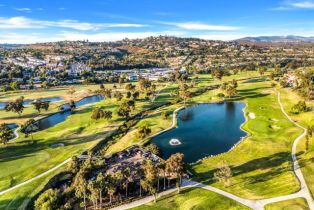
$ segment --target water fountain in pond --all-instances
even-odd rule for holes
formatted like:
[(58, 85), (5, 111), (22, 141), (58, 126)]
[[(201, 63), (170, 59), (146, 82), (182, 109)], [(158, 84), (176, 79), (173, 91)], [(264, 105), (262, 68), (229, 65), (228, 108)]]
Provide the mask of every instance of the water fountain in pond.
[(181, 143), (179, 139), (174, 139), (174, 138), (170, 140), (169, 143), (172, 147), (173, 146), (181, 145)]

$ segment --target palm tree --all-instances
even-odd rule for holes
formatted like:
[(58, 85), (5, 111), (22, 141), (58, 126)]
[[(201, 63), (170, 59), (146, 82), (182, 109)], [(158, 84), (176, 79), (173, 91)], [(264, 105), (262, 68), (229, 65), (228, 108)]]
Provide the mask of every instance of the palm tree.
[(117, 187), (116, 186), (116, 181), (114, 177), (112, 176), (108, 176), (107, 181), (108, 183), (108, 187), (107, 192), (110, 198), (110, 204), (112, 204), (112, 197), (116, 191)]
[(102, 208), (102, 193), (105, 188), (105, 175), (104, 177), (103, 173), (99, 173), (97, 176), (96, 181), (99, 188), (99, 196), (100, 203), (99, 205), (101, 210)]
[[(113, 175), (113, 176), (116, 181), (116, 182), (121, 189), (121, 183), (123, 179), (123, 174), (121, 170), (116, 171)], [(121, 195), (119, 192), (119, 196), (121, 202)]]
[(87, 184), (86, 180), (84, 176), (85, 172), (81, 170), (80, 170), (76, 176), (75, 179), (74, 186), (76, 186), (75, 189), (75, 194), (78, 198), (82, 198), (83, 196), (84, 209), (86, 210), (86, 196)]
[(126, 200), (128, 197), (128, 184), (133, 181), (132, 177), (131, 170), (128, 166), (123, 172), (124, 180), (124, 187), (126, 190)]
[(98, 205), (97, 205), (98, 203), (97, 202), (98, 198), (97, 200), (99, 194), (99, 190), (96, 185), (95, 182), (91, 181), (89, 181), (87, 187), (87, 188), (90, 192), (90, 199), (92, 202), (95, 210), (96, 210)]
[(163, 188), (165, 191), (166, 187), (166, 163), (163, 161), (162, 161), (158, 163), (157, 168), (159, 172), (159, 173), (163, 174)]

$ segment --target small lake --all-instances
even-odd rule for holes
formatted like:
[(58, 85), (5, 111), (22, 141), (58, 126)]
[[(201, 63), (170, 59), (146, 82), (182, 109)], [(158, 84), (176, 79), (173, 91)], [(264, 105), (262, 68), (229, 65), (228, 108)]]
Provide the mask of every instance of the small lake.
[(245, 108), (245, 104), (236, 102), (224, 102), (226, 103), (204, 104), (196, 105), (180, 111), (178, 114), (178, 121), (177, 123), (178, 127), (157, 136), (152, 139), (152, 143), (156, 144), (160, 150), (163, 158), (167, 159), (172, 154), (179, 152), (185, 154), (184, 161), (188, 163), (192, 163), (202, 158), (212, 155), (216, 155), (230, 150), (242, 137), (246, 136), (246, 133), (240, 129), (241, 124), (245, 122), (243, 110)]
[[(43, 101), (58, 102), (63, 100), (63, 98), (59, 97), (48, 97), (50, 98), (45, 98), (39, 99)], [(23, 105), (26, 106), (30, 105), (33, 101), (34, 100), (24, 100)], [(7, 102), (0, 102), (0, 109), (4, 109), (5, 105), (6, 107)]]
[[(49, 128), (62, 122), (65, 121), (68, 116), (72, 114), (73, 113), (69, 110), (70, 108), (68, 103), (62, 105), (65, 111), (56, 113), (57, 114), (53, 114), (47, 117), (37, 121), (38, 123), (39, 130), (43, 130)], [(86, 97), (75, 103), (77, 108), (81, 106), (82, 106), (100, 101), (104, 99), (104, 97), (103, 96), (96, 95), (92, 96)]]

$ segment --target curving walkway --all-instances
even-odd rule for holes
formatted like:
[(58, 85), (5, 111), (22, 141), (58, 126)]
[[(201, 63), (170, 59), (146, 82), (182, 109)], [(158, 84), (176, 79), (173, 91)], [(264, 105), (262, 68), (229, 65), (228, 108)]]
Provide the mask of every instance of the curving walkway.
[[(300, 183), (301, 188), (300, 191), (291, 195), (295, 195), (295, 198), (299, 197), (303, 197), (307, 202), (311, 210), (314, 210), (314, 203), (310, 192), (304, 178), (300, 167), (297, 158), (297, 146), (301, 139), (306, 136), (307, 130), (307, 129), (296, 122), (287, 114), (281, 102), (280, 96), (280, 92), (278, 92), (278, 102), (280, 106), (280, 108), (282, 112), (286, 117), (289, 121), (290, 121), (295, 125), (303, 130), (303, 133), (295, 139), (294, 144), (293, 142), (292, 152), (293, 168), (294, 172), (298, 179)], [(266, 203), (267, 203), (280, 201), (287, 196), (283, 196), (281, 197), (273, 198), (265, 200), (262, 201)]]
[(30, 179), (23, 182), (12, 187), (2, 191), (0, 191), (0, 196), (5, 194), (18, 188), (25, 185), (42, 177), (50, 173), (51, 172), (56, 170), (69, 162), (72, 158), (70, 158), (66, 160), (54, 167), (41, 174), (38, 175)]
[[(298, 192), (288, 195), (271, 198), (267, 199), (259, 200), (244, 199), (235, 195), (217, 188), (207, 185), (189, 180), (184, 180), (183, 184), (183, 188), (190, 187), (200, 188), (211, 191), (224, 196), (248, 207), (255, 210), (264, 210), (265, 205), (277, 202), (299, 198), (305, 198), (308, 204), (310, 210), (314, 210), (314, 203), (310, 192), (304, 178), (298, 162), (296, 154), (297, 152), (297, 146), (301, 139), (306, 135), (307, 129), (296, 122), (287, 114), (281, 102), (280, 96), (280, 92), (277, 93), (278, 101), (281, 110), (288, 120), (292, 122), (295, 125), (303, 130), (302, 134), (295, 139), (293, 144), (292, 151), (293, 170), (300, 183), (301, 188)], [(133, 208), (142, 205), (146, 204), (154, 200), (154, 196), (148, 196), (148, 197), (117, 207), (112, 209), (116, 210), (120, 210)], [(158, 197), (169, 194), (176, 191), (176, 189), (170, 189), (159, 194)], [(176, 112), (173, 116), (175, 117)], [(174, 120), (173, 126), (175, 122)]]
[[(211, 191), (224, 196), (228, 198), (236, 201), (252, 209), (257, 210), (263, 210), (265, 205), (276, 202), (288, 200), (298, 198), (304, 198), (307, 202), (310, 209), (314, 210), (314, 203), (307, 185), (304, 178), (298, 162), (296, 154), (297, 152), (297, 146), (300, 140), (305, 136), (307, 131), (306, 128), (300, 125), (293, 120), (285, 111), (281, 102), (280, 97), (280, 92), (278, 92), (278, 102), (280, 106), (281, 111), (287, 118), (290, 121), (295, 125), (303, 130), (302, 134), (296, 138), (293, 144), (292, 151), (293, 169), (300, 183), (301, 187), (300, 191), (296, 193), (288, 195), (271, 198), (267, 199), (259, 200), (244, 199), (235, 195), (217, 188), (207, 185), (189, 180), (184, 180), (183, 185), (184, 188), (189, 187), (193, 187), (200, 188)], [(70, 158), (45, 172), (19, 184), (15, 186), (0, 192), (0, 196), (20, 187), (40, 178), (61, 167), (67, 163), (72, 159)], [(150, 202), (154, 200), (154, 196), (149, 196), (142, 199), (112, 209), (116, 210), (121, 209), (127, 209), (136, 207)], [(183, 107), (179, 107), (174, 113), (172, 125), (170, 129), (175, 125), (176, 121), (175, 117), (177, 113)], [(177, 189), (170, 189), (159, 194), (158, 197), (174, 192)]]

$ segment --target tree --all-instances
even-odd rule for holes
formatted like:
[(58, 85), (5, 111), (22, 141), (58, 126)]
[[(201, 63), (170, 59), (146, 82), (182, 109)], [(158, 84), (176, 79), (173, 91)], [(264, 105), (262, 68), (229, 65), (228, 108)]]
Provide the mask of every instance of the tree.
[(237, 93), (237, 91), (235, 87), (231, 85), (228, 85), (226, 88), (225, 92), (226, 94), (229, 98), (235, 96)]
[(127, 101), (123, 101), (120, 105), (117, 111), (118, 116), (125, 117), (125, 118), (129, 118), (129, 117), (131, 110), (131, 109)]
[(159, 147), (158, 149), (157, 145), (153, 144), (149, 144), (146, 148), (147, 150), (153, 154), (158, 155), (159, 155)]
[(140, 183), (144, 190), (145, 190), (151, 193), (154, 197), (154, 201), (156, 202), (157, 198), (157, 190), (155, 186), (155, 182), (157, 177), (157, 170), (155, 166), (154, 165), (151, 160), (147, 160), (143, 165), (144, 179), (140, 181), (142, 182)]
[(214, 77), (220, 80), (221, 80), (223, 76), (223, 72), (220, 70), (216, 70), (218, 69), (214, 70), (213, 71), (212, 73), (213, 77)]
[(133, 178), (131, 173), (131, 169), (128, 167), (126, 167), (123, 171), (124, 182), (123, 187), (125, 188), (126, 192), (126, 200), (128, 197), (128, 187), (129, 183), (133, 181)]
[(125, 88), (127, 90), (131, 92), (133, 92), (135, 90), (136, 86), (131, 84), (132, 83), (130, 83), (126, 85)]
[(166, 162), (164, 161), (162, 161), (158, 163), (157, 166), (158, 174), (163, 174), (163, 188), (165, 191), (166, 187)]
[(71, 112), (74, 112), (75, 108), (76, 110), (76, 105), (74, 101), (75, 100), (70, 100), (69, 105)]
[(12, 138), (14, 134), (12, 130), (7, 126), (8, 125), (4, 123), (0, 125), (0, 142), (4, 144), (5, 144)]
[(188, 85), (182, 82), (181, 81), (179, 93), (179, 97), (184, 101), (184, 106), (186, 106), (186, 100), (190, 98), (191, 98), (192, 94), (189, 92), (188, 87), (189, 89)]
[(107, 179), (107, 192), (109, 196), (110, 200), (110, 205), (112, 202), (112, 198), (114, 194), (115, 193), (117, 188), (116, 184), (116, 180), (113, 176), (109, 175)]
[(29, 119), (27, 122), (22, 125), (20, 131), (25, 134), (26, 139), (30, 134), (31, 136), (32, 140), (33, 139), (33, 135), (32, 134), (37, 131), (38, 131), (39, 128), (36, 121), (33, 119)]
[(260, 76), (264, 75), (264, 74), (266, 71), (266, 67), (262, 67), (258, 69), (258, 71), (260, 75)]
[(226, 161), (223, 161), (216, 172), (215, 171), (214, 176), (215, 180), (216, 180), (222, 183), (227, 187), (230, 186), (230, 179), (232, 176), (232, 172), (229, 166)]
[(136, 92), (132, 93), (132, 96), (133, 100), (137, 100), (139, 97), (140, 93), (138, 91), (134, 91)]
[(97, 120), (103, 117), (104, 115), (104, 113), (102, 109), (100, 108), (94, 108), (92, 112), (91, 118)]
[(67, 93), (70, 94), (70, 95), (72, 99), (73, 95), (76, 91), (74, 86), (71, 86), (68, 91)]
[(97, 120), (103, 118), (107, 119), (111, 119), (112, 117), (112, 113), (111, 111), (107, 111), (100, 108), (94, 108), (92, 112), (92, 114), (91, 118)]
[(105, 97), (106, 98), (111, 98), (112, 96), (112, 90), (110, 89), (101, 88), (98, 92), (97, 90), (98, 94), (99, 94)]
[(83, 198), (83, 204), (80, 206), (83, 206), (85, 210), (87, 209), (86, 202), (86, 196), (87, 186), (87, 182), (84, 175), (85, 175), (85, 172), (82, 170), (81, 170), (76, 174), (74, 182), (75, 189), (75, 193), (76, 197), (81, 198)]
[(14, 83), (13, 81), (10, 85), (10, 87), (12, 90), (16, 90), (20, 89), (20, 85), (16, 80)]
[(9, 111), (17, 113), (20, 117), (24, 109), (24, 104), (23, 106), (24, 100), (24, 99), (25, 98), (21, 97), (19, 98), (14, 102), (10, 102), (7, 104), (6, 105), (4, 109), (5, 109), (5, 111), (9, 112)]
[(114, 97), (115, 97), (117, 101), (121, 101), (123, 97), (122, 93), (118, 91), (117, 91), (115, 92), (114, 93)]
[(292, 107), (292, 112), (296, 114), (302, 113), (303, 112), (307, 112), (309, 109), (307, 106), (305, 101), (300, 101)]
[(143, 139), (151, 133), (151, 130), (148, 125), (143, 125), (139, 127), (137, 131), (136, 136), (141, 139)]
[(59, 191), (51, 189), (49, 189), (47, 190), (39, 196), (37, 200), (36, 200), (34, 205), (35, 209), (36, 210), (54, 210), (58, 208), (59, 192)]
[(180, 153), (178, 153), (171, 155), (166, 161), (166, 169), (168, 173), (174, 175), (172, 176), (176, 177), (177, 182), (178, 192), (180, 192), (180, 189), (182, 181), (182, 176), (184, 172), (184, 164), (183, 162), (184, 154)]
[(99, 190), (97, 187), (95, 182), (93, 181), (89, 181), (87, 186), (87, 190), (88, 189), (90, 193), (89, 192), (89, 197), (93, 204), (95, 210), (97, 209)]
[(100, 209), (102, 209), (102, 203), (103, 197), (102, 199), (103, 192), (106, 188), (105, 181), (106, 183), (105, 176), (103, 175), (104, 174), (100, 172), (97, 176), (96, 181), (97, 184), (99, 188), (99, 193), (100, 205)]
[(139, 78), (138, 84), (140, 91), (145, 92), (143, 93), (147, 93), (151, 91), (152, 83), (151, 81), (145, 78), (141, 78), (140, 80)]
[(79, 170), (79, 165), (78, 158), (75, 156), (74, 155), (68, 165), (68, 170), (70, 171), (74, 174), (76, 174)]
[(49, 84), (48, 81), (44, 81), (44, 83), (43, 81), (41, 85), (43, 89), (44, 87), (45, 89), (49, 88)]
[(162, 119), (164, 119), (165, 120), (169, 118), (169, 113), (166, 111), (165, 111), (161, 113)]
[(38, 112), (39, 113), (41, 113), (41, 109), (43, 109), (47, 111), (49, 108), (50, 103), (51, 102), (47, 101), (36, 100), (33, 102), (32, 103), (34, 107)]

